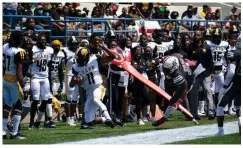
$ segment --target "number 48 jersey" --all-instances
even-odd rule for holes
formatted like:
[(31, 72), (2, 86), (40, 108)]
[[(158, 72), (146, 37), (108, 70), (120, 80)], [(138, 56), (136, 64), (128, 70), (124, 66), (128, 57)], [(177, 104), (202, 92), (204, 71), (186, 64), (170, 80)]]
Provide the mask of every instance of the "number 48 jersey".
[(86, 90), (91, 87), (95, 85), (101, 85), (103, 82), (102, 77), (100, 71), (100, 58), (102, 58), (98, 55), (94, 55), (96, 54), (90, 56), (89, 61), (87, 64), (87, 65), (80, 67), (77, 63), (73, 65), (73, 72), (74, 74), (78, 74), (82, 76), (83, 86)]
[(53, 48), (49, 47), (45, 47), (47, 48), (45, 49), (44, 50), (37, 47), (38, 46), (33, 46), (33, 50), (32, 48), (33, 54), (33, 59), (38, 58), (39, 58), (39, 61), (36, 62), (31, 65), (31, 71), (34, 75), (33, 74), (33, 78), (47, 78), (48, 76), (48, 63), (50, 62), (52, 54), (53, 54)]
[(210, 41), (207, 41), (207, 43), (210, 47), (212, 54), (214, 66), (217, 66), (226, 65), (225, 54), (227, 51), (228, 46), (229, 46), (228, 42), (224, 41), (221, 41), (221, 43), (219, 45), (215, 44)]

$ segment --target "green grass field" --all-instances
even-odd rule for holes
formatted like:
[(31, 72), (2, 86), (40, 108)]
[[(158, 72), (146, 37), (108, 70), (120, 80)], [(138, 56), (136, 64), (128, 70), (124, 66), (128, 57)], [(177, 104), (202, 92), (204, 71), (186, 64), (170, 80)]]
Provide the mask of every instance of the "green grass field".
[(211, 137), (199, 139), (194, 140), (182, 141), (176, 142), (171, 144), (241, 144), (241, 137), (237, 132), (236, 134), (232, 134), (223, 136)]
[[(75, 127), (71, 127), (66, 125), (66, 123), (62, 122), (58, 122), (57, 124), (57, 128), (53, 129), (48, 129), (44, 128), (42, 129), (38, 129), (28, 130), (28, 124), (25, 124), (21, 125), (22, 130), (22, 134), (26, 135), (28, 139), (22, 140), (10, 140), (12, 139), (3, 140), (3, 144), (51, 144), (64, 142), (77, 141), (87, 139), (102, 137), (121, 135), (123, 135), (131, 133), (137, 133), (154, 130), (159, 130), (175, 128), (192, 126), (196, 126), (193, 122), (189, 121), (185, 121), (184, 117), (181, 113), (177, 112), (173, 113), (173, 118), (169, 118), (169, 122), (167, 122), (161, 127), (155, 127), (151, 126), (151, 122), (146, 123), (146, 125), (142, 126), (140, 126), (135, 123), (127, 123), (125, 127), (116, 127), (113, 129), (104, 125), (97, 125), (91, 130), (80, 130), (80, 126), (79, 124)], [(202, 117), (199, 123), (201, 123), (198, 125), (211, 124), (216, 123), (216, 120), (206, 120), (208, 119)], [(234, 117), (226, 117), (225, 121), (227, 122), (236, 120), (236, 119), (235, 115)], [(237, 141), (235, 144), (239, 143)], [(212, 143), (214, 143), (213, 140)]]

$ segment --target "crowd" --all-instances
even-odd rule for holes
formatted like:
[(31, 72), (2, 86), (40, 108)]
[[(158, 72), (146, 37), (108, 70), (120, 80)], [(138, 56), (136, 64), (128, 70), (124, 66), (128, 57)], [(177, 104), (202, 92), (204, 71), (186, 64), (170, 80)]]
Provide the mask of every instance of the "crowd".
[[(121, 37), (112, 30), (120, 30), (124, 25), (122, 21), (110, 21), (111, 29), (105, 35), (98, 33), (92, 33), (88, 39), (78, 39), (72, 32), (67, 40), (67, 47), (62, 47), (65, 39), (53, 39), (49, 45), (50, 36), (46, 33), (40, 33), (36, 31), (49, 28), (48, 20), (42, 19), (27, 18), (25, 22), (25, 28), (22, 32), (16, 31), (8, 35), (7, 33), (3, 36), (4, 66), (4, 86), (8, 87), (9, 78), (13, 71), (16, 73), (19, 82), (24, 91), (23, 106), (20, 107), (18, 99), (14, 100), (14, 106), (9, 101), (10, 95), (8, 89), (4, 91), (4, 101), (3, 132), (3, 138), (6, 138), (6, 128), (11, 132), (11, 138), (24, 139), (20, 132), (19, 123), (30, 113), (30, 119), (29, 128), (40, 128), (41, 118), (45, 113), (45, 121), (44, 126), (48, 128), (56, 128), (55, 124), (52, 119), (52, 108), (59, 114), (60, 102), (64, 89), (65, 111), (63, 118), (69, 126), (75, 126), (77, 121), (81, 121), (81, 129), (91, 128), (95, 123), (104, 123), (112, 128), (116, 125), (123, 126), (127, 122), (136, 122), (140, 125), (144, 125), (144, 122), (153, 121), (152, 126), (157, 126), (167, 121), (173, 111), (181, 104), (193, 115), (184, 114), (186, 120), (200, 120), (200, 116), (206, 116), (210, 120), (214, 120), (216, 116), (221, 116), (225, 113), (231, 115), (236, 113), (239, 118), (239, 112), (240, 100), (229, 100), (222, 103), (220, 99), (226, 92), (225, 86), (230, 86), (226, 75), (231, 70), (226, 55), (240, 49), (240, 22), (223, 24), (229, 32), (223, 33), (221, 24), (214, 23), (190, 22), (190, 20), (220, 20), (220, 11), (210, 12), (210, 7), (204, 4), (202, 12), (197, 12), (197, 7), (189, 5), (187, 10), (182, 14), (181, 22), (170, 21), (170, 19), (178, 19), (179, 15), (177, 11), (170, 12), (164, 4), (138, 3), (128, 8), (123, 8), (120, 16), (116, 15), (119, 5), (112, 3), (97, 3), (91, 13), (91, 18), (160, 18), (169, 20), (159, 22), (161, 29), (155, 29), (152, 34), (152, 39), (148, 38), (145, 28), (142, 25), (142, 36), (125, 33)], [(37, 3), (33, 13), (32, 9), (33, 3), (20, 3), (16, 4), (5, 3), (3, 11), (5, 15), (26, 15), (49, 16), (54, 20), (64, 20), (64, 16), (83, 17), (89, 17), (89, 11), (86, 7), (82, 10), (76, 9), (79, 5), (75, 3), (66, 3), (63, 7), (62, 3)], [(172, 96), (171, 101), (167, 100), (126, 71), (122, 67), (110, 62), (122, 56), (134, 68), (146, 78)], [(52, 22), (52, 35), (65, 36), (65, 22)], [(6, 17), (4, 21), (4, 30), (23, 25), (19, 19), (10, 19)], [(175, 23), (189, 30), (195, 30), (193, 34), (184, 33), (171, 35), (171, 31), (177, 30)], [(75, 23), (69, 22), (67, 28), (87, 30), (85, 23)], [(228, 19), (234, 20), (240, 20), (240, 14), (235, 13), (237, 8), (233, 8)], [(103, 28), (102, 23), (94, 22), (95, 28)], [(127, 22), (126, 27), (136, 24), (132, 20)], [(11, 120), (9, 123), (7, 118), (12, 108)], [(23, 70), (19, 71), (19, 65), (23, 64)], [(17, 51), (10, 54), (9, 49)], [(10, 56), (14, 56), (14, 60), (9, 60)], [(24, 49), (17, 52), (18, 47)], [(221, 122), (219, 128), (222, 134)], [(237, 89), (236, 94), (241, 95)], [(22, 56), (24, 50), (26, 56)], [(159, 116), (157, 110), (161, 110)], [(75, 108), (79, 109), (78, 114)], [(16, 69), (12, 65), (16, 64)], [(234, 97), (239, 99), (239, 95)]]

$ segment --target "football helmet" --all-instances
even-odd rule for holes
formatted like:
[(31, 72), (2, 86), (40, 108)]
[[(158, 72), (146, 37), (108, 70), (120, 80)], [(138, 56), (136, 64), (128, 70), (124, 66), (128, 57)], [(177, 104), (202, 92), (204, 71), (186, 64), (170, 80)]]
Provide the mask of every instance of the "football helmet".
[(72, 51), (76, 51), (78, 49), (79, 45), (80, 44), (78, 40), (75, 36), (72, 36), (68, 38), (68, 48)]
[(76, 60), (79, 66), (83, 66), (87, 64), (89, 60), (90, 54), (89, 50), (86, 48), (79, 48), (77, 51), (76, 56)]
[(179, 61), (177, 57), (173, 56), (168, 56), (164, 58), (163, 61), (163, 72), (166, 74), (171, 74), (178, 70), (179, 68)]

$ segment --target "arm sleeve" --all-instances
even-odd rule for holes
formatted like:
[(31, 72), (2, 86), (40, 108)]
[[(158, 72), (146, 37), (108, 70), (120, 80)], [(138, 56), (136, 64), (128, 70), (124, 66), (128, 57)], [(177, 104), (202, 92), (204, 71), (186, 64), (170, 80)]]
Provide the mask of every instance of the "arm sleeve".
[(74, 69), (75, 64), (72, 69), (72, 73), (75, 75), (78, 75), (78, 73), (75, 69), (75, 67)]
[(186, 97), (188, 88), (187, 89), (188, 85), (187, 87), (187, 82), (185, 79), (179, 86), (179, 87), (176, 91), (174, 95), (172, 96), (171, 100), (172, 102), (170, 103), (176, 103), (180, 98), (183, 99)]

